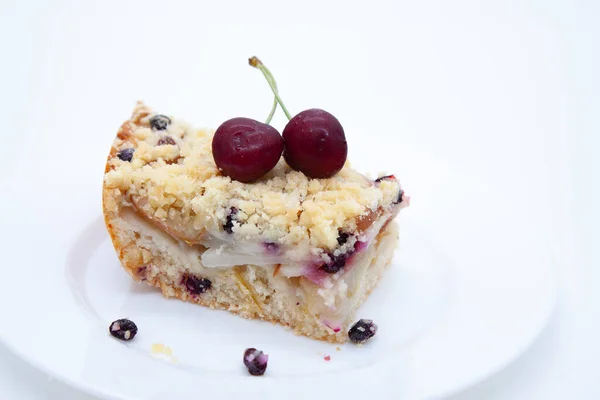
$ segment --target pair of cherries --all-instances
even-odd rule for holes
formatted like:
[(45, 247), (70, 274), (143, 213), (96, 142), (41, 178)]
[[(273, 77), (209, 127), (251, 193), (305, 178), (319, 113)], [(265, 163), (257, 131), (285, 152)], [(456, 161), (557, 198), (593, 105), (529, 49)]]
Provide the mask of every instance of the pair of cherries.
[[(274, 168), (283, 153), (286, 163), (293, 169), (301, 172), (310, 178), (328, 178), (333, 176), (343, 168), (347, 155), (347, 144), (343, 128), (340, 123), (332, 114), (320, 109), (309, 109), (301, 112), (292, 118), (279, 97), (276, 84), (271, 73), (255, 56), (249, 60), (250, 65), (259, 69), (267, 80), (275, 96), (273, 107), (265, 124), (249, 118), (239, 117), (226, 121), (217, 128), (212, 143), (212, 149), (214, 160), (221, 173), (235, 180), (246, 183), (259, 179)], [(289, 121), (281, 134), (269, 123), (279, 103)]]

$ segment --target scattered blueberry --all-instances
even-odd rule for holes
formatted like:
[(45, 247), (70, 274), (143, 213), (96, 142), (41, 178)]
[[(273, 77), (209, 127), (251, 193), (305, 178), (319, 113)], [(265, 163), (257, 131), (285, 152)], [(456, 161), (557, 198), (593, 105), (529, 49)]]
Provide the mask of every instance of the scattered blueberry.
[(343, 254), (336, 256), (330, 254), (331, 262), (323, 264), (320, 268), (324, 271), (331, 274), (336, 273), (340, 270), (344, 268), (349, 254)]
[(377, 330), (377, 325), (372, 322), (374, 321), (367, 319), (361, 319), (352, 326), (348, 332), (349, 339), (354, 343), (360, 344), (364, 343), (376, 334)]
[(386, 175), (388, 176), (383, 176), (379, 178), (376, 179), (375, 182), (378, 183), (384, 180), (388, 180), (388, 179), (392, 180), (396, 179), (394, 175)]
[(268, 356), (261, 351), (254, 348), (249, 348), (244, 351), (243, 361), (248, 370), (249, 374), (256, 376), (260, 376), (264, 374), (267, 368)]
[(121, 340), (128, 341), (134, 338), (137, 333), (138, 329), (135, 323), (128, 319), (119, 319), (111, 323), (109, 330), (110, 334), (116, 338)]
[(164, 136), (160, 138), (157, 144), (158, 146), (165, 145), (176, 145), (176, 143), (174, 139), (172, 137), (168, 136)]
[(157, 131), (166, 130), (171, 122), (170, 118), (164, 115), (156, 115), (150, 118), (150, 124), (153, 130)]
[(337, 240), (338, 244), (341, 246), (345, 244), (350, 235), (351, 234), (349, 234), (345, 232), (340, 232), (338, 237)]
[(126, 148), (121, 150), (117, 153), (117, 157), (123, 161), (130, 162), (132, 160), (135, 149), (133, 148)]
[(212, 282), (208, 279), (196, 276), (195, 275), (187, 273), (183, 275), (181, 283), (192, 295), (197, 295), (201, 294), (205, 292), (211, 288)]
[(226, 233), (232, 234), (233, 232), (232, 227), (233, 229), (233, 223), (236, 213), (237, 215), (238, 209), (234, 207), (231, 207), (230, 212), (226, 219), (226, 223), (222, 226)]

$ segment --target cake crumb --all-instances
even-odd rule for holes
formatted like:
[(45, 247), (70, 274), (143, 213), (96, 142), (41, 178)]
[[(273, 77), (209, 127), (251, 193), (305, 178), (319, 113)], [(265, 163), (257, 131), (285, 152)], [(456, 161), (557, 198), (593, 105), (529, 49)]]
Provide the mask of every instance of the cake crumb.
[(174, 357), (173, 356), (173, 351), (171, 347), (163, 344), (157, 343), (155, 343), (151, 345), (151, 352), (153, 355), (162, 356), (166, 356), (162, 358), (166, 358), (170, 360), (169, 361), (176, 363), (178, 360)]
[(336, 348), (336, 352), (337, 350), (338, 352), (342, 350), (341, 349), (338, 345)]
[(153, 345), (152, 343), (151, 350), (152, 354), (162, 354), (165, 348), (165, 344), (155, 343)]
[(324, 357), (325, 362), (326, 361), (330, 361), (331, 359), (330, 355), (328, 355)]

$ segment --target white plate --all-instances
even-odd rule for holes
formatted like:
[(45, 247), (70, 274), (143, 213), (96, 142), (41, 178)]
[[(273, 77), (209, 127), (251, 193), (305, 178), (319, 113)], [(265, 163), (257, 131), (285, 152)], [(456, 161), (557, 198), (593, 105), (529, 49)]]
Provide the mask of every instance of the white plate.
[[(491, 119), (490, 108), (508, 120), (515, 111), (509, 107), (522, 96), (536, 91), (529, 74), (499, 81), (480, 77), (465, 89), (450, 85), (470, 63), (458, 61), (452, 48), (478, 35), (457, 36), (443, 20), (413, 25), (404, 8), (388, 16), (390, 21), (365, 26), (297, 25), (280, 18), (277, 28), (240, 17), (227, 26), (219, 19), (210, 25), (207, 9), (188, 10), (187, 6), (166, 16), (161, 7), (142, 6), (115, 12), (110, 5), (89, 9), (82, 2), (83, 12), (62, 9), (35, 25), (31, 40), (10, 35), (11, 43), (25, 57), (34, 46), (28, 69), (14, 62), (6, 92), (24, 94), (10, 99), (21, 107), (2, 123), (6, 150), (0, 161), (2, 273), (0, 337), (19, 356), (64, 382), (102, 397), (127, 399), (230, 398), (295, 399), (361, 396), (414, 399), (438, 397), (454, 393), (500, 370), (525, 350), (544, 327), (555, 304), (555, 280), (550, 251), (535, 226), (530, 226), (527, 209), (507, 188), (529, 155), (513, 144), (528, 137), (516, 126), (535, 127), (526, 115), (517, 116), (529, 123)], [(395, 171), (412, 197), (412, 205), (401, 213), (401, 248), (388, 274), (357, 316), (375, 319), (381, 330), (375, 339), (363, 347), (329, 345), (294, 336), (283, 328), (163, 298), (155, 291), (133, 283), (120, 268), (101, 221), (100, 192), (105, 156), (116, 129), (139, 97), (164, 112), (213, 126), (235, 114), (258, 118), (267, 113), (272, 99), (259, 73), (244, 65), (246, 57), (256, 53), (273, 69), (292, 111), (317, 105), (336, 113), (346, 128), (352, 160), (360, 169)], [(247, 346), (259, 347), (270, 355), (266, 377), (247, 377), (240, 357)], [(124, 345), (107, 334), (110, 321), (126, 316), (136, 321), (141, 331), (133, 342)], [(486, 44), (473, 51), (468, 46), (459, 53), (462, 58), (474, 54), (494, 65), (508, 59)], [(150, 354), (155, 343), (169, 345), (177, 362)], [(318, 63), (294, 62), (305, 43)], [(504, 181), (502, 188), (490, 184), (486, 172)], [(518, 95), (503, 89), (514, 80)], [(522, 37), (515, 33), (512, 44), (518, 49)], [(336, 52), (324, 38), (336, 38)], [(281, 129), (284, 120), (279, 113), (274, 123)], [(491, 156), (499, 170), (484, 161)], [(517, 161), (503, 167), (504, 157)], [(538, 47), (525, 46), (523, 55)], [(397, 25), (396, 15), (407, 20)], [(23, 18), (39, 18), (26, 12)], [(481, 93), (478, 84), (487, 82)]]
[[(245, 320), (226, 313), (162, 298), (157, 291), (132, 282), (119, 265), (104, 227), (98, 207), (98, 185), (79, 184), (78, 193), (91, 200), (72, 209), (60, 203), (69, 196), (68, 183), (42, 183), (36, 188), (26, 187), (27, 177), (7, 182), (11, 191), (20, 190), (24, 197), (9, 199), (8, 229), (13, 237), (32, 240), (10, 240), (11, 250), (4, 255), (5, 270), (0, 302), (9, 306), (0, 322), (0, 336), (21, 357), (67, 383), (100, 396), (122, 398), (178, 398), (201, 393), (223, 393), (221, 399), (261, 393), (261, 398), (301, 398), (362, 392), (390, 397), (429, 398), (453, 393), (489, 375), (513, 360), (531, 343), (547, 321), (554, 303), (554, 278), (548, 253), (512, 205), (484, 184), (453, 175), (447, 167), (436, 169), (438, 176), (409, 176), (409, 180), (430, 183), (411, 187), (413, 204), (401, 214), (401, 249), (385, 279), (358, 314), (375, 320), (381, 328), (376, 338), (365, 347), (337, 346), (297, 337), (283, 328), (266, 323)], [(264, 378), (248, 377), (240, 360), (244, 349), (251, 346), (263, 349), (270, 357), (268, 372)], [(135, 340), (125, 345), (112, 339), (106, 331), (110, 321), (127, 316), (138, 324), (140, 331)], [(436, 202), (430, 184), (436, 180), (451, 182), (454, 189), (468, 196), (469, 200)], [(415, 149), (413, 158), (405, 160), (417, 167), (436, 164)], [(176, 360), (151, 353), (152, 344), (169, 345)], [(46, 193), (44, 208), (40, 208), (41, 193)]]

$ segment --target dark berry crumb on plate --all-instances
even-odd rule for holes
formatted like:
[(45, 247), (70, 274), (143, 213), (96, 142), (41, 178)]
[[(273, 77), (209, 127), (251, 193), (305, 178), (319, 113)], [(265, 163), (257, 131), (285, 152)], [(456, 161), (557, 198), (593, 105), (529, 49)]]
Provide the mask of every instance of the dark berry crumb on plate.
[(121, 340), (128, 341), (134, 338), (137, 333), (138, 329), (135, 323), (128, 319), (119, 319), (111, 323), (109, 330), (110, 334), (114, 337)]
[(250, 374), (255, 376), (259, 376), (264, 374), (267, 368), (268, 356), (261, 351), (254, 348), (249, 348), (244, 351), (243, 361), (248, 370)]
[(151, 118), (150, 119), (150, 124), (153, 130), (157, 131), (166, 130), (171, 122), (170, 118), (164, 115), (156, 115)]
[(354, 343), (360, 344), (364, 343), (376, 334), (377, 330), (377, 325), (372, 322), (374, 321), (367, 319), (361, 319), (351, 327), (348, 333), (350, 340)]
[(131, 162), (135, 149), (131, 148), (126, 148), (121, 150), (117, 153), (117, 157), (123, 161), (130, 162)]

